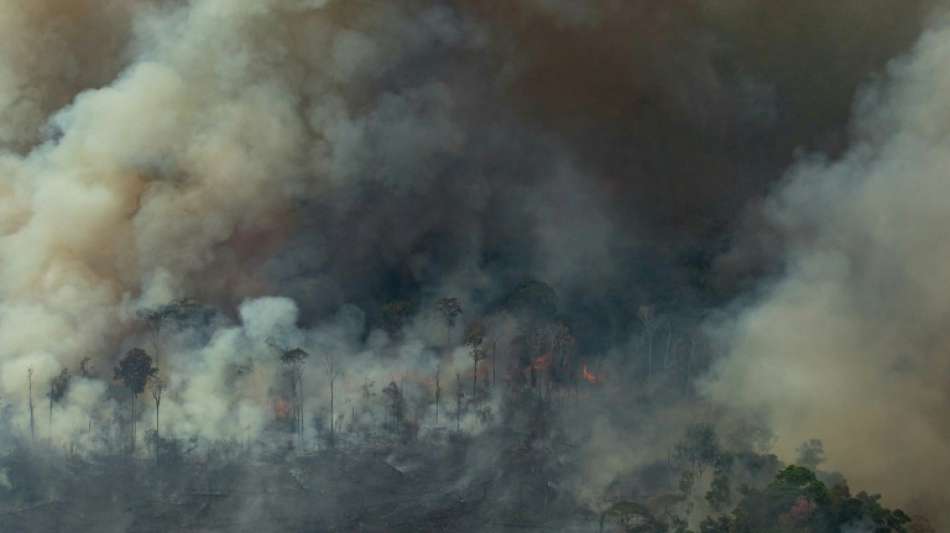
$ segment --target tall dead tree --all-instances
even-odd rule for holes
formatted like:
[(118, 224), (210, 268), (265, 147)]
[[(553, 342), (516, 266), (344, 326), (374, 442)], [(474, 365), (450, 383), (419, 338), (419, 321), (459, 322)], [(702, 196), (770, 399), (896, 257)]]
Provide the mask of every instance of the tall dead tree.
[(335, 394), (334, 390), (336, 378), (342, 373), (338, 370), (337, 361), (335, 355), (330, 352), (325, 352), (325, 359), (326, 369), (330, 387), (330, 422), (329, 427), (330, 431), (331, 441), (335, 435), (335, 409), (334, 411)]
[(561, 322), (556, 328), (554, 336), (554, 351), (558, 360), (558, 366), (563, 369), (568, 367), (576, 344), (576, 340), (567, 324)]
[(456, 431), (460, 433), (460, 424), (462, 408), (463, 391), (461, 382), (461, 378), (459, 373), (457, 373), (456, 407)]
[(35, 426), (34, 409), (32, 393), (32, 381), (33, 369), (28, 367), (28, 389), (29, 399), (28, 403), (29, 409), (30, 420), (31, 442), (35, 444)]
[(436, 306), (444, 321), (446, 327), (445, 332), (445, 340), (444, 344), (448, 347), (451, 330), (454, 328), (457, 318), (463, 313), (463, 311), (458, 298), (450, 297), (438, 299)]
[[(293, 420), (293, 431), (298, 434), (299, 445), (303, 446), (303, 431), (304, 427), (303, 404), (304, 400), (303, 389), (303, 365), (310, 354), (299, 348), (288, 349), (272, 338), (268, 338), (265, 342), (277, 352), (281, 363), (285, 368), (289, 383), (292, 416)], [(331, 426), (332, 424), (332, 412), (331, 414)]]
[(473, 363), (472, 399), (477, 398), (477, 385), (479, 368), (479, 364), (485, 357), (485, 352), (482, 346), (473, 346), (470, 353)]
[(54, 403), (59, 403), (65, 396), (68, 390), (70, 384), (71, 376), (67, 368), (63, 368), (59, 374), (50, 379), (48, 396), (49, 402), (49, 417), (48, 421), (49, 431), (49, 442), (52, 443), (52, 427), (53, 407)]
[(143, 392), (148, 381), (158, 373), (158, 368), (153, 366), (152, 359), (142, 348), (131, 348), (114, 369), (114, 379), (121, 380), (129, 390), (130, 412), (130, 449), (133, 454), (135, 450), (136, 430), (135, 405), (138, 395)]
[(576, 340), (566, 322), (559, 322), (554, 331), (553, 348), (553, 357), (554, 361), (553, 368), (555, 372), (558, 384), (562, 386), (569, 386), (573, 385), (576, 391), (577, 380), (579, 372), (576, 364), (573, 359)]
[(531, 360), (530, 369), (530, 384), (533, 389), (536, 388), (540, 399), (543, 395), (544, 372), (549, 364), (548, 355), (544, 352), (546, 345), (545, 331), (539, 326), (533, 326), (530, 331), (528, 337), (529, 352)]
[(89, 365), (91, 361), (91, 357), (85, 357), (80, 361), (79, 371), (79, 375), (84, 378), (89, 378), (92, 376), (91, 369)]
[[(90, 367), (91, 358), (87, 356), (82, 359), (79, 366), (79, 373), (80, 377), (88, 379), (92, 377), (92, 371)], [(93, 415), (91, 411), (89, 415), (87, 431), (91, 434), (92, 433), (93, 419)]]
[(160, 445), (160, 406), (163, 393), (166, 387), (165, 382), (159, 378), (155, 378), (152, 380), (151, 391), (151, 395), (154, 401), (155, 407), (155, 459), (157, 465), (159, 463)]
[(303, 430), (304, 426), (303, 405), (304, 400), (303, 387), (303, 363), (309, 354), (301, 349), (298, 348), (285, 351), (281, 356), (281, 362), (289, 369), (291, 381), (291, 391), (294, 408), (294, 412), (295, 430), (302, 446), (303, 440)]
[(480, 322), (476, 322), (471, 325), (466, 333), (465, 340), (465, 344), (470, 348), (470, 356), (473, 362), (472, 394), (473, 400), (477, 395), (477, 390), (478, 370), (479, 362), (485, 358), (485, 352), (483, 348), (483, 344), (485, 335), (485, 328)]
[(435, 425), (438, 426), (439, 420), (439, 412), (441, 392), (440, 379), (440, 368), (438, 365), (436, 370), (435, 387)]
[(410, 429), (406, 419), (406, 407), (402, 389), (394, 380), (389, 383), (383, 390), (383, 394), (388, 399), (387, 412), (387, 421), (386, 425), (393, 434), (401, 438), (407, 437)]
[(496, 384), (496, 363), (497, 345), (497, 341), (493, 341), (491, 345), (490, 354), (491, 352), (491, 377), (492, 381), (491, 384), (494, 388)]

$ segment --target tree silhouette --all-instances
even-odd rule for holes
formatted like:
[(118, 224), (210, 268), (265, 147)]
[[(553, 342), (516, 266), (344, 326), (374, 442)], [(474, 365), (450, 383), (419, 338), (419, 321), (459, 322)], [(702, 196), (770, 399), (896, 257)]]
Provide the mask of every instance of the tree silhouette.
[(435, 383), (435, 425), (438, 426), (439, 420), (439, 411), (441, 395), (440, 374), (441, 367), (437, 366), (436, 370)]
[(486, 354), (483, 343), (486, 334), (484, 325), (480, 322), (475, 322), (469, 327), (465, 337), (465, 344), (469, 347), (473, 365), (472, 395), (473, 399), (477, 397), (477, 383), (479, 362), (486, 358)]
[(450, 297), (438, 299), (436, 305), (437, 309), (445, 322), (446, 328), (445, 344), (448, 345), (449, 341), (449, 337), (451, 330), (455, 325), (456, 320), (463, 312), (458, 298)]
[(404, 433), (405, 423), (405, 400), (401, 390), (395, 381), (391, 381), (383, 390), (383, 393), (386, 397), (388, 401), (388, 413), (389, 425), (392, 432), (398, 435)]
[(88, 378), (92, 377), (92, 369), (90, 366), (91, 358), (87, 356), (82, 359), (80, 363), (79, 371), (79, 375), (84, 378)]
[(31, 443), (35, 443), (35, 428), (34, 407), (32, 393), (32, 381), (33, 369), (28, 367), (28, 379), (29, 401), (28, 405), (29, 409), (30, 419)]
[[(281, 364), (286, 368), (290, 381), (290, 389), (294, 422), (294, 430), (297, 434), (302, 446), (303, 440), (303, 403), (304, 399), (303, 392), (303, 365), (311, 354), (299, 348), (288, 349), (284, 347), (273, 338), (269, 338), (266, 342), (278, 353)], [(332, 412), (331, 414), (331, 425), (332, 423)]]
[(152, 378), (151, 394), (155, 404), (155, 455), (156, 465), (159, 461), (160, 439), (160, 406), (162, 398), (166, 385), (165, 381), (157, 377)]
[(52, 440), (52, 427), (53, 407), (54, 403), (59, 403), (65, 396), (68, 390), (70, 384), (71, 376), (67, 368), (63, 368), (59, 374), (55, 376), (50, 380), (48, 397), (49, 401), (49, 417), (48, 421), (50, 434), (49, 439)]
[(456, 318), (463, 312), (458, 298), (452, 297), (448, 297), (438, 300), (437, 307), (449, 327), (454, 327)]
[(326, 370), (330, 386), (330, 432), (331, 442), (332, 444), (335, 434), (335, 406), (334, 408), (335, 396), (334, 390), (336, 378), (342, 375), (338, 367), (336, 358), (333, 353), (328, 351), (324, 355), (324, 359), (326, 366)]
[(130, 439), (132, 453), (135, 449), (135, 400), (144, 390), (148, 380), (157, 374), (158, 368), (153, 366), (151, 357), (141, 348), (131, 348), (114, 369), (114, 379), (122, 381), (130, 393), (131, 432)]
[(462, 388), (460, 373), (456, 373), (456, 431), (460, 433), (460, 424), (462, 409), (462, 402), (464, 395)]
[(391, 336), (395, 337), (401, 334), (402, 329), (413, 313), (413, 302), (406, 300), (393, 300), (383, 305), (381, 311), (383, 325), (385, 329)]

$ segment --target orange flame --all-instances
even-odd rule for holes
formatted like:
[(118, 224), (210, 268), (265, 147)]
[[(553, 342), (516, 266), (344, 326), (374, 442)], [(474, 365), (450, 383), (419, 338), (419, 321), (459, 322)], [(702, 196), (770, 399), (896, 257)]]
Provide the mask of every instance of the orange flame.
[(289, 417), (290, 413), (290, 404), (286, 401), (282, 399), (277, 399), (275, 402), (273, 407), (276, 418), (280, 419), (284, 419)]
[(553, 357), (551, 353), (546, 353), (532, 360), (532, 367), (538, 371), (547, 369), (551, 365)]
[(591, 371), (589, 369), (585, 363), (582, 368), (582, 375), (583, 379), (592, 384), (596, 384), (600, 382), (600, 378), (595, 374)]

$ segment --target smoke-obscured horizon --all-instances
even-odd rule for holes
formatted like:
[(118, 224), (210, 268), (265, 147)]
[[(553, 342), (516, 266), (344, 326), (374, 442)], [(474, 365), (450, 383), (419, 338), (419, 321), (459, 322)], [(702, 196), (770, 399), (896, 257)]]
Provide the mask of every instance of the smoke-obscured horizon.
[[(172, 436), (247, 440), (264, 433), (273, 419), (283, 371), (274, 348), (305, 348), (305, 412), (326, 422), (330, 364), (339, 367), (336, 411), (351, 428), (370, 423), (369, 387), (398, 382), (423, 430), (435, 416), (429, 401), (437, 374), (449, 403), (457, 379), (473, 378), (465, 329), (482, 322), (501, 346), (517, 346), (531, 318), (512, 310), (512, 300), (554, 297), (551, 320), (570, 325), (578, 357), (596, 377), (582, 408), (561, 414), (557, 422), (586, 435), (574, 491), (596, 509), (607, 490), (632, 468), (663, 459), (687, 426), (712, 422), (736, 448), (773, 445), (784, 461), (808, 438), (823, 439), (831, 468), (943, 523), (950, 493), (938, 487), (949, 463), (944, 319), (950, 307), (941, 270), (949, 254), (938, 233), (945, 222), (946, 64), (950, 38), (938, 1), (912, 0), (897, 10), (885, 0), (776, 4), (763, 0), (721, 2), (420, 0), (401, 2), (322, 0), (13, 0), (0, 11), (0, 350), (0, 394), (10, 414), (9, 439), (29, 436), (29, 371), (39, 412), (47, 384), (65, 368), (75, 375), (67, 395), (37, 433), (91, 450), (105, 445), (94, 428), (124, 415), (123, 392), (113, 378), (114, 364), (133, 346), (152, 354), (168, 387), (162, 402), (162, 432)], [(159, 332), (142, 320), (144, 313), (183, 300), (197, 302), (200, 312)], [(447, 328), (436, 310), (438, 300), (453, 297), (465, 310), (457, 327)], [(459, 423), (474, 434), (492, 426), (491, 419), (472, 411)], [(501, 381), (531, 369), (511, 354)], [(504, 416), (500, 392), (485, 403)], [(307, 421), (308, 438), (315, 441), (322, 427)]]

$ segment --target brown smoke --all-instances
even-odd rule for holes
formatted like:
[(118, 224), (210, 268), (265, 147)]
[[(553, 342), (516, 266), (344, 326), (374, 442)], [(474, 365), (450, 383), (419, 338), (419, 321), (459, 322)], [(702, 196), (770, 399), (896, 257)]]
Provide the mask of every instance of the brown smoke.
[(66, 105), (80, 91), (110, 83), (124, 65), (125, 55), (123, 51), (130, 34), (134, 2), (130, 0), (48, 0), (25, 1), (16, 0), (0, 6), (0, 33), (4, 34), (5, 44), (0, 52), (0, 147), (24, 150), (41, 137), (41, 130), (51, 114)]

